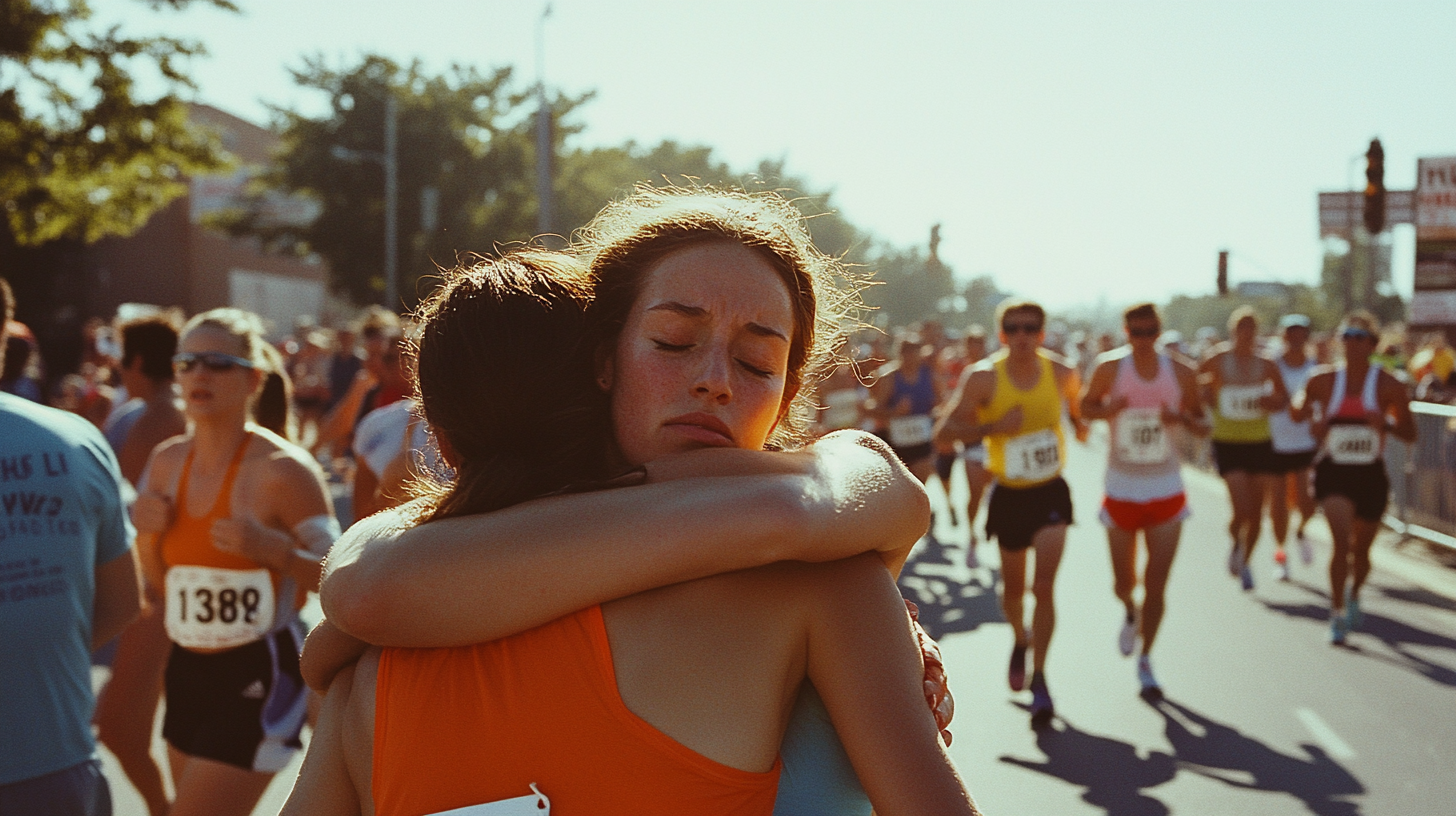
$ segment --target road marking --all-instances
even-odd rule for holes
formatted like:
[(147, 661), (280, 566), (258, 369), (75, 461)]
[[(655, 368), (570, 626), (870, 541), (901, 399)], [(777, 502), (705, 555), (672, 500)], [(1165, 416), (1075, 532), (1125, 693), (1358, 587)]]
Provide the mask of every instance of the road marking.
[(1344, 760), (1353, 759), (1357, 754), (1347, 743), (1343, 741), (1335, 731), (1312, 710), (1305, 708), (1295, 709), (1296, 716), (1300, 719), (1316, 740), (1329, 755), (1337, 759)]

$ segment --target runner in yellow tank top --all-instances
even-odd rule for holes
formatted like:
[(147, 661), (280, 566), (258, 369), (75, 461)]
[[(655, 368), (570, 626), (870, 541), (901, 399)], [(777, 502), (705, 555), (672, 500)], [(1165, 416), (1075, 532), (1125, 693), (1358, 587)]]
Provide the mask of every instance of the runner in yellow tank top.
[[(1002, 568), (1001, 608), (1015, 635), (1007, 682), (1017, 692), (1025, 685), (1025, 660), (1028, 644), (1033, 649), (1032, 724), (1039, 727), (1050, 723), (1054, 712), (1045, 677), (1045, 661), (1055, 622), (1053, 587), (1072, 514), (1070, 491), (1060, 475), (1065, 452), (1061, 421), (1064, 407), (1072, 418), (1079, 440), (1085, 439), (1085, 425), (1078, 416), (1079, 381), (1075, 370), (1057, 355), (1040, 349), (1044, 337), (1045, 311), (1032, 301), (1005, 302), (997, 311), (1003, 350), (978, 364), (963, 379), (936, 428), (935, 443), (943, 446), (987, 440), (988, 469), (995, 477), (987, 513), (986, 536), (998, 539)], [(1032, 589), (1036, 603), (1028, 642), (1023, 606), (1026, 584), (1026, 554), (1029, 548), (1037, 554)]]
[(1258, 324), (1254, 309), (1244, 306), (1233, 311), (1228, 322), (1230, 341), (1214, 347), (1198, 368), (1199, 380), (1204, 389), (1204, 402), (1211, 407), (1213, 420), (1212, 435), (1216, 466), (1228, 489), (1234, 516), (1229, 529), (1233, 540), (1229, 560), (1229, 574), (1239, 577), (1245, 592), (1254, 589), (1249, 560), (1260, 535), (1265, 495), (1279, 485), (1279, 466), (1270, 441), (1268, 412), (1284, 409), (1289, 402), (1277, 364), (1257, 352)]

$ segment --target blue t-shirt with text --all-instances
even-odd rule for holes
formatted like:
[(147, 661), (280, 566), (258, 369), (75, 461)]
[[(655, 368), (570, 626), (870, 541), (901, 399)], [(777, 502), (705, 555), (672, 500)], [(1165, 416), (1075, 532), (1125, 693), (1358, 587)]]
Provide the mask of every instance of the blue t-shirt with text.
[(96, 755), (90, 723), (95, 703), (90, 681), (90, 659), (96, 567), (128, 553), (135, 535), (121, 503), (119, 467), (109, 445), (95, 426), (78, 416), (0, 393), (0, 785), (30, 779), (76, 765)]

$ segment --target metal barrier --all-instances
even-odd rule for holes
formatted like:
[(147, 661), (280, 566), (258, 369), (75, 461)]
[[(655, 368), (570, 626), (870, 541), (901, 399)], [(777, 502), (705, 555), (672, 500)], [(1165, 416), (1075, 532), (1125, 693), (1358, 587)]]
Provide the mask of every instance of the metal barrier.
[(1390, 437), (1386, 447), (1385, 464), (1392, 488), (1391, 503), (1384, 520), (1387, 526), (1400, 534), (1419, 538), (1456, 549), (1456, 406), (1413, 401), (1412, 408), (1418, 431), (1417, 441), (1413, 446)]

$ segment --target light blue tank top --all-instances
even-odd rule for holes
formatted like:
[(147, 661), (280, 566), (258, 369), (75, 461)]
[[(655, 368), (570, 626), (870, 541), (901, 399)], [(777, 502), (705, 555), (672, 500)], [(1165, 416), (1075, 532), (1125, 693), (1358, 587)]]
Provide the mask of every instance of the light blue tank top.
[(807, 679), (802, 686), (781, 745), (782, 768), (773, 816), (870, 816), (872, 807), (852, 767), (823, 702)]

